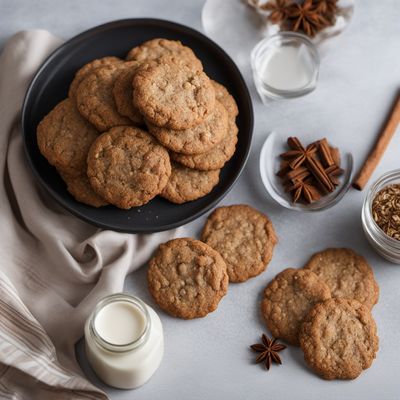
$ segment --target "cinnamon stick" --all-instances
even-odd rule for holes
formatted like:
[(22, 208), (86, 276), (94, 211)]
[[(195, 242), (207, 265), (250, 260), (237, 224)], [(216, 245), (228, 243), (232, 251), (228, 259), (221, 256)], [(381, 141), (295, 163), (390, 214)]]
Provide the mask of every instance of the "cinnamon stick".
[(399, 95), (391, 112), (383, 130), (381, 132), (373, 148), (369, 154), (352, 185), (356, 190), (362, 190), (365, 186), (369, 179), (382, 157), (389, 144), (389, 143), (393, 136), (400, 121), (400, 95)]

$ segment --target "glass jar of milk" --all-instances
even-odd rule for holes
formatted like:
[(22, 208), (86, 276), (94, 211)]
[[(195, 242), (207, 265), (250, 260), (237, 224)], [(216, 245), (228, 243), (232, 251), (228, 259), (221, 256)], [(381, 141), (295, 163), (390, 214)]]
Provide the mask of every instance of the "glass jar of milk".
[(97, 305), (87, 321), (85, 327), (85, 344), (88, 361), (99, 378), (109, 385), (117, 388), (131, 389), (141, 386), (150, 378), (160, 365), (163, 355), (164, 348), (163, 331), (161, 322), (154, 310), (138, 298), (124, 293), (118, 293), (104, 298)]

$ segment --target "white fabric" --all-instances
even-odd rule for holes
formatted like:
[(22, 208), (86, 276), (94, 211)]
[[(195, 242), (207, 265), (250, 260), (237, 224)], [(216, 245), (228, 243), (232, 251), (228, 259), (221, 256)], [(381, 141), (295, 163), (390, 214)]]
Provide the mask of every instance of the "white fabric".
[[(96, 302), (103, 296), (123, 290), (124, 280), (127, 274), (144, 264), (157, 245), (176, 236), (177, 230), (150, 235), (133, 235), (100, 230), (64, 212), (36, 183), (25, 158), (20, 127), (20, 110), (27, 87), (34, 73), (51, 51), (62, 42), (44, 30), (23, 31), (12, 37), (6, 45), (0, 57), (0, 165), (3, 188), (0, 193), (0, 309), (6, 316), (20, 315), (23, 322), (16, 320), (13, 329), (8, 329), (5, 323), (0, 325), (0, 393), (6, 398), (6, 392), (14, 393), (14, 398), (45, 399), (48, 391), (58, 390), (57, 399), (68, 398), (70, 391), (75, 389), (74, 398), (88, 398), (81, 394), (87, 391), (96, 393), (96, 389), (83, 379), (74, 376), (81, 373), (74, 354), (74, 345), (82, 335), (84, 322)], [(23, 336), (32, 334), (32, 329), (47, 343), (50, 354), (54, 345), (57, 357), (50, 357)], [(50, 374), (39, 374), (39, 361), (47, 363), (50, 371), (63, 370), (59, 380)], [(26, 358), (32, 348), (42, 356)], [(47, 389), (38, 390), (37, 378)], [(29, 390), (29, 396), (25, 398), (26, 388), (36, 387), (35, 391)], [(25, 330), (16, 327), (30, 321)], [(99, 394), (96, 398), (106, 398), (105, 394)], [(11, 293), (20, 297), (12, 300)]]

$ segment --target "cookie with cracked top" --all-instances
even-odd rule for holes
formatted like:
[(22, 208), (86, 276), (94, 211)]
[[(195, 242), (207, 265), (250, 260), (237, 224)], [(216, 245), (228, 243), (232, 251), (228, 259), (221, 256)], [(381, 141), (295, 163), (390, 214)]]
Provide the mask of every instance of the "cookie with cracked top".
[(39, 149), (48, 162), (60, 170), (71, 175), (77, 176), (86, 170), (86, 158), (90, 147), (94, 140), (98, 137), (98, 133), (94, 127), (81, 116), (72, 100), (68, 98), (59, 103), (42, 119), (37, 128), (37, 141)]
[(362, 371), (370, 367), (376, 356), (379, 345), (376, 324), (369, 309), (355, 300), (334, 298), (318, 304), (313, 307), (307, 315), (301, 327), (299, 338), (306, 363), (319, 375), (326, 380), (339, 379), (356, 379)]
[(269, 283), (264, 292), (264, 297), (261, 303), (261, 312), (268, 328), (274, 337), (280, 338), (293, 345), (299, 346), (299, 341), (298, 336), (302, 321), (314, 305), (320, 302), (331, 298), (329, 287), (311, 271), (288, 268), (281, 272)]
[(365, 258), (350, 249), (342, 248), (330, 248), (313, 255), (304, 267), (304, 268), (312, 271), (329, 286), (333, 297), (355, 299), (370, 308), (377, 303), (379, 296), (379, 287), (376, 281), (372, 270)]
[(214, 110), (199, 124), (193, 127), (181, 130), (174, 130), (163, 127), (159, 127), (148, 123), (149, 131), (156, 137), (159, 142), (172, 151), (184, 154), (197, 154), (206, 152), (211, 150), (222, 141), (227, 134), (228, 130), (228, 114), (225, 108), (220, 102), (216, 101)]
[(166, 185), (160, 195), (162, 197), (176, 204), (181, 204), (201, 198), (211, 192), (214, 187), (218, 184), (219, 180), (220, 170), (204, 171), (200, 171), (193, 169), (187, 168), (176, 163), (172, 163), (172, 168), (171, 175)]
[(171, 166), (168, 152), (148, 133), (137, 127), (116, 127), (98, 137), (91, 147), (87, 158), (88, 168), (87, 172), (91, 185), (97, 194), (110, 203), (120, 208), (127, 209), (145, 204), (161, 192), (167, 183), (171, 173)]
[(274, 247), (277, 242), (277, 238), (272, 223), (267, 216), (247, 205), (233, 205), (218, 208), (209, 216), (202, 232), (201, 240), (208, 244), (220, 253), (227, 264), (229, 278), (231, 282), (244, 282), (250, 278), (258, 275), (265, 270), (272, 257)]
[(227, 291), (228, 285), (228, 279), (225, 263), (220, 254), (209, 246), (195, 239), (179, 238), (160, 245), (150, 262), (147, 276), (149, 290), (154, 299), (161, 308), (173, 316), (185, 319), (189, 319), (203, 317), (216, 309), (220, 301)]
[(153, 125), (178, 130), (190, 128), (202, 122), (213, 111), (215, 103), (215, 90), (210, 80), (205, 73), (189, 65), (170, 60), (158, 64), (139, 69), (133, 80), (134, 103), (146, 120)]

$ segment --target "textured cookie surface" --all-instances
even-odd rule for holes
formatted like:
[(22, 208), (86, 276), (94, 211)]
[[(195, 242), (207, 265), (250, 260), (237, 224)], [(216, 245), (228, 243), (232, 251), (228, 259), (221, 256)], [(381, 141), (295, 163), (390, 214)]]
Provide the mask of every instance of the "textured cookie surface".
[(110, 57), (105, 57), (100, 59), (96, 59), (86, 64), (77, 71), (71, 84), (69, 89), (68, 96), (73, 99), (75, 99), (76, 95), (77, 88), (84, 78), (86, 76), (91, 72), (97, 68), (109, 65), (114, 65), (123, 63), (123, 60), (112, 56), (108, 56)]
[(216, 309), (221, 298), (226, 294), (228, 285), (228, 278), (224, 261), (218, 253), (207, 245), (197, 240), (185, 238), (173, 240), (161, 245), (150, 262), (148, 273), (148, 284), (150, 292), (159, 306), (173, 316), (187, 319), (203, 317)]
[(179, 153), (188, 154), (197, 154), (206, 152), (210, 150), (223, 140), (228, 131), (228, 114), (226, 110), (220, 102), (216, 101), (214, 110), (200, 124), (193, 127), (182, 130), (173, 130), (166, 128), (162, 128), (149, 124), (149, 130), (157, 139), (162, 144), (169, 149)]
[(378, 351), (379, 341), (375, 322), (368, 308), (355, 300), (341, 299), (331, 299), (321, 303), (317, 304), (307, 315), (302, 325), (300, 333), (300, 344), (304, 354), (305, 361), (316, 373), (325, 379), (353, 379), (359, 376), (362, 371), (370, 367)]
[(76, 108), (74, 102), (69, 99), (65, 99), (56, 106), (39, 124), (37, 130), (37, 140), (39, 149), (43, 155), (49, 162), (60, 170), (71, 175), (80, 175), (86, 168), (86, 160), (87, 154), (92, 143), (97, 138), (98, 134), (94, 127), (87, 122), (80, 114)]
[(377, 303), (379, 295), (379, 288), (371, 268), (365, 259), (350, 249), (338, 248), (332, 248), (317, 253), (313, 255), (304, 268), (312, 271), (323, 280), (324, 280), (331, 290), (332, 297), (355, 299), (370, 308)]
[(215, 98), (215, 90), (210, 80), (203, 72), (184, 64), (177, 62), (167, 62), (141, 69), (136, 73), (133, 81), (134, 95), (134, 102), (147, 121), (154, 125), (167, 127), (173, 129), (180, 130), (192, 127), (204, 120), (206, 116), (210, 114), (214, 108)]
[(160, 195), (162, 197), (174, 203), (180, 204), (200, 198), (208, 194), (218, 184), (220, 171), (219, 170), (205, 171), (200, 171), (188, 168), (172, 162), (172, 172), (167, 184)]
[(238, 107), (234, 98), (233, 97), (223, 85), (217, 82), (212, 80), (212, 84), (215, 90), (215, 95), (217, 100), (221, 102), (228, 112), (229, 116), (233, 117), (234, 119), (238, 114), (239, 112)]
[(122, 68), (128, 68), (128, 63), (111, 65), (95, 69), (84, 78), (78, 87), (76, 94), (76, 101), (79, 112), (101, 132), (106, 131), (116, 126), (127, 125), (131, 125), (131, 120), (128, 118), (119, 114), (116, 107), (113, 94), (113, 89), (115, 81)]
[(202, 70), (202, 65), (200, 61), (189, 47), (183, 45), (180, 41), (174, 41), (161, 38), (157, 38), (148, 41), (130, 50), (126, 58), (128, 60), (147, 61), (156, 60), (166, 56), (172, 56), (184, 61), (186, 61), (196, 67), (197, 69)]
[(133, 106), (133, 92), (132, 81), (137, 69), (140, 65), (140, 62), (136, 65), (132, 65), (128, 68), (121, 70), (116, 79), (113, 89), (113, 94), (117, 110), (120, 115), (128, 117), (130, 120), (136, 124), (143, 124), (143, 118), (138, 109)]
[(166, 184), (171, 173), (171, 167), (168, 152), (152, 138), (150, 134), (138, 128), (130, 127), (116, 127), (104, 133), (93, 143), (88, 156), (88, 174), (91, 185), (100, 196), (110, 203), (125, 209), (145, 204), (162, 191)]
[(264, 298), (261, 304), (261, 311), (268, 328), (274, 337), (282, 339), (291, 344), (298, 346), (299, 342), (298, 336), (301, 324), (307, 314), (314, 305), (331, 297), (330, 291), (327, 285), (322, 281), (313, 273), (307, 270), (301, 270), (289, 268), (280, 273), (269, 283), (264, 292)]
[(76, 200), (82, 203), (95, 207), (100, 207), (109, 204), (97, 194), (92, 188), (85, 170), (80, 175), (72, 176), (59, 170), (60, 175), (66, 184), (67, 185), (67, 189)]
[(272, 257), (273, 249), (277, 242), (277, 238), (271, 221), (264, 215), (250, 206), (244, 205), (233, 205), (224, 207), (217, 208), (208, 218), (202, 233), (202, 240), (220, 253), (223, 257), (227, 265), (229, 278), (233, 282), (242, 282), (263, 272), (266, 268)]

